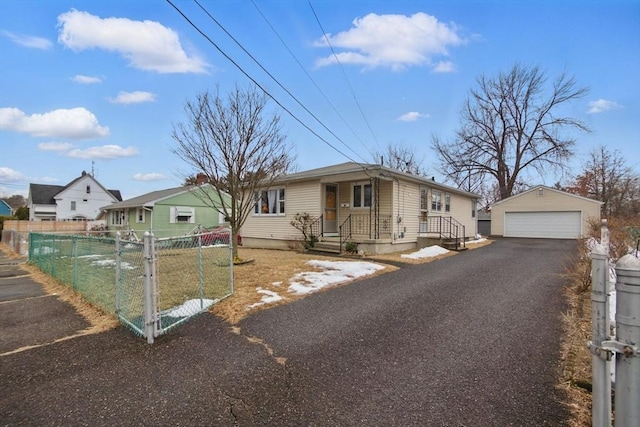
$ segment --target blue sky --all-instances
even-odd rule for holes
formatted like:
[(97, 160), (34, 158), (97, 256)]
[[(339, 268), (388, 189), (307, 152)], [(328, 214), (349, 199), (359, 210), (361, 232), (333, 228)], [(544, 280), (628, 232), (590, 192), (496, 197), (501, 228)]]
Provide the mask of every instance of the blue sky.
[[(414, 151), (429, 173), (441, 181), (430, 145), (433, 134), (449, 141), (458, 127), (459, 110), (479, 74), (493, 76), (517, 63), (541, 67), (551, 79), (566, 71), (591, 91), (562, 111), (585, 122), (593, 132), (577, 135), (576, 155), (570, 166), (577, 173), (593, 147), (601, 145), (621, 152), (630, 167), (640, 171), (640, 1), (455, 1), (377, 1), (335, 0), (287, 1), (234, 0), (202, 1), (204, 7), (277, 81), (273, 80), (193, 1), (173, 0), (177, 7), (216, 43), (218, 47), (289, 110), (324, 139), (320, 139), (271, 102), (272, 107), (282, 115), (283, 131), (295, 151), (298, 171), (349, 161), (373, 162), (372, 153), (397, 143)], [(64, 185), (88, 170), (107, 188), (120, 190), (125, 198), (179, 185), (192, 170), (173, 154), (172, 125), (185, 120), (184, 102), (218, 86), (224, 95), (236, 85), (248, 86), (251, 81), (165, 1), (0, 0), (0, 196), (27, 194), (29, 182)], [(560, 178), (550, 173), (545, 177), (530, 176), (531, 183), (552, 185)], [(323, 28), (342, 64), (338, 67), (323, 35)], [(279, 85), (291, 92), (321, 123), (289, 96)]]

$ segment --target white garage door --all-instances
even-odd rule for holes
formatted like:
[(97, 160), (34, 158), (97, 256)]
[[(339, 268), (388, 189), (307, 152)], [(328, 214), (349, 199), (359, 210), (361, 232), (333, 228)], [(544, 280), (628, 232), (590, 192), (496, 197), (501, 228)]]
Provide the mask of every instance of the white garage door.
[(510, 237), (550, 238), (571, 239), (575, 239), (581, 237), (581, 213), (578, 211), (564, 211), (560, 212), (505, 212), (505, 228), (504, 237)]

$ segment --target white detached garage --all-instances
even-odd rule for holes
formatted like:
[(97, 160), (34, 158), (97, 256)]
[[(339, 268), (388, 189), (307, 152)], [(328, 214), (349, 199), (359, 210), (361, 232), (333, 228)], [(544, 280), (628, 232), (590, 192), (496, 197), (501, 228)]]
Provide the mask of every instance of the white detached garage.
[(491, 207), (491, 235), (509, 237), (545, 238), (564, 239), (577, 239), (584, 236), (588, 228), (589, 221), (600, 220), (600, 210), (602, 202), (590, 199), (544, 186), (537, 186), (529, 190), (498, 202)]

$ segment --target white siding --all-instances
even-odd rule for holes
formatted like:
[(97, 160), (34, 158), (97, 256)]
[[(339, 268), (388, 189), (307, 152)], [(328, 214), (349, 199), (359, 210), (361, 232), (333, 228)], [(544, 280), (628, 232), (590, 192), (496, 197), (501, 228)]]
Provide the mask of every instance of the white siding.
[(241, 233), (243, 237), (266, 239), (297, 240), (302, 238), (301, 233), (290, 224), (296, 213), (302, 213), (307, 212), (316, 217), (322, 214), (321, 205), (322, 199), (321, 184), (318, 182), (307, 182), (305, 183), (290, 183), (285, 186), (285, 215), (255, 215), (251, 213), (242, 227)]
[[(100, 214), (100, 208), (117, 201), (112, 194), (106, 191), (89, 175), (85, 175), (72, 185), (66, 188), (56, 196), (56, 214), (58, 220), (65, 220), (80, 216), (90, 219), (96, 219)], [(71, 202), (75, 202), (75, 210), (71, 209)], [(89, 192), (86, 191), (88, 186)]]

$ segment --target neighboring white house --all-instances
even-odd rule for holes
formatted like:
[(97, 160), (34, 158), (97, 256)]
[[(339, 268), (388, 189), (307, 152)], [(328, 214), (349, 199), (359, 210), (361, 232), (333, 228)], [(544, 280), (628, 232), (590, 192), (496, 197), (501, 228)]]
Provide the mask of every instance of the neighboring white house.
[(62, 221), (85, 220), (96, 220), (101, 214), (101, 208), (109, 204), (119, 202), (122, 198), (119, 190), (108, 190), (104, 187), (90, 174), (83, 171), (81, 175), (65, 186), (37, 184), (30, 183), (28, 200), (29, 216), (29, 221)]
[(560, 239), (578, 239), (587, 235), (590, 221), (600, 222), (600, 211), (602, 202), (544, 186), (541, 185), (498, 202), (491, 207), (491, 235), (509, 237), (547, 238)]

